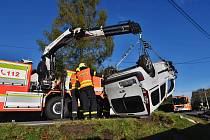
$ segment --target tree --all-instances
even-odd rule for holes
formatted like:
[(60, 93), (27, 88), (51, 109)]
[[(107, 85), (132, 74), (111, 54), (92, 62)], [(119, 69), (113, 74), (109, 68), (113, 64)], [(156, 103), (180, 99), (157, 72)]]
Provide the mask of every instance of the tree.
[[(80, 27), (86, 29), (93, 27), (100, 26), (104, 26), (107, 18), (106, 10), (98, 10), (97, 5), (99, 4), (99, 0), (58, 0), (58, 15), (53, 22), (51, 31), (44, 31), (44, 35), (45, 39), (37, 40), (38, 45), (40, 46), (40, 50), (43, 52), (46, 45), (54, 40), (68, 28), (72, 28)], [(56, 72), (58, 77), (60, 75), (60, 71), (65, 67), (71, 69), (75, 69), (80, 62), (84, 62), (89, 66), (93, 68), (100, 67), (102, 63), (106, 58), (110, 57), (113, 51), (114, 44), (111, 36), (106, 38), (100, 38), (88, 39), (74, 40), (69, 44), (65, 46), (56, 53), (56, 68), (57, 66)]]

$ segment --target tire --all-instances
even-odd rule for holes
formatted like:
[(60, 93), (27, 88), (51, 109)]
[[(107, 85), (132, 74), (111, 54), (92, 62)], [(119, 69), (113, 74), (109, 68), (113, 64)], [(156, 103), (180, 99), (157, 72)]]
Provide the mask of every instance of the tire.
[(145, 55), (142, 55), (137, 63), (139, 65), (152, 77), (155, 77), (155, 70), (151, 60), (150, 60), (149, 56)]
[[(56, 119), (60, 119), (61, 115), (60, 112), (61, 114), (61, 97), (59, 96), (55, 96), (57, 97), (53, 97), (48, 100), (46, 104), (45, 110), (45, 114), (47, 118), (51, 120)], [(70, 104), (70, 100), (69, 98), (65, 98), (64, 109), (64, 118), (70, 117), (70, 108), (69, 110)]]

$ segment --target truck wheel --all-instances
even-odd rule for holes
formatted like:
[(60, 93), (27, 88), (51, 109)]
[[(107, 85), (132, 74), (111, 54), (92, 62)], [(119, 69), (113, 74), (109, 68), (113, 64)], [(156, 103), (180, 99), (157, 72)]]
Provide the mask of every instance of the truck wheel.
[[(59, 96), (55, 96), (57, 97), (53, 97), (48, 100), (46, 104), (45, 111), (46, 117), (49, 119), (59, 119), (61, 116), (61, 97)], [(68, 98), (65, 99), (64, 108), (64, 118), (69, 117), (70, 117), (70, 108), (69, 110), (70, 103), (70, 99)]]

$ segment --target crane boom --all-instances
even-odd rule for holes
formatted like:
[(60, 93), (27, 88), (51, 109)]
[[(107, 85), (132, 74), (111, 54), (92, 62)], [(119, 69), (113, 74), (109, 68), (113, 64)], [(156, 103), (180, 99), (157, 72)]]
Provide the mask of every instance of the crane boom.
[(132, 21), (127, 21), (129, 22), (114, 25), (110, 26), (105, 26), (97, 27), (85, 30), (86, 29), (78, 28), (71, 30), (73, 29), (68, 29), (63, 33), (60, 36), (47, 46), (46, 46), (44, 51), (43, 56), (48, 56), (54, 54), (57, 50), (63, 46), (68, 45), (66, 44), (70, 43), (73, 38), (77, 39), (86, 38), (97, 37), (106, 36), (104, 37), (118, 35), (127, 34), (131, 33), (136, 34), (141, 32), (141, 29), (139, 24)]
[[(48, 79), (50, 81), (54, 79), (55, 75), (55, 54), (58, 49), (62, 47), (71, 43), (72, 39), (74, 39), (78, 40), (82, 38), (88, 38), (101, 37), (105, 37), (117, 35), (130, 34), (128, 33), (136, 34), (141, 33), (141, 28), (139, 24), (135, 22), (131, 21), (128, 21), (126, 22), (114, 25), (108, 26), (103, 26), (87, 29), (78, 28), (72, 29), (68, 29), (64, 32), (51, 43), (47, 46), (45, 48), (44, 52), (42, 56), (42, 61), (38, 64), (41, 64), (36, 68), (42, 72), (43, 73), (39, 75), (45, 75), (42, 77), (48, 77), (45, 79)], [(41, 69), (46, 69), (44, 70), (40, 70)]]

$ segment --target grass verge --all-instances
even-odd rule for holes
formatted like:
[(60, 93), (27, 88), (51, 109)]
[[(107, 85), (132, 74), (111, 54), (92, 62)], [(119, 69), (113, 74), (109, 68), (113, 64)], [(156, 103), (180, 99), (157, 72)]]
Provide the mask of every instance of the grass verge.
[[(104, 119), (89, 120), (79, 121), (66, 121), (62, 123), (57, 123), (53, 125), (41, 126), (21, 126), (17, 124), (4, 124), (0, 125), (0, 139), (8, 140), (12, 139), (25, 140), (53, 140), (82, 139), (139, 139), (155, 135), (173, 129), (180, 130), (185, 129), (194, 125), (194, 124), (184, 119), (180, 119), (179, 114), (171, 114), (158, 111), (153, 113), (151, 117), (141, 119), (135, 118), (126, 118)], [(204, 123), (206, 122), (201, 122)]]

